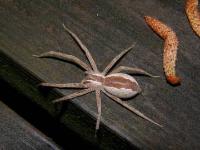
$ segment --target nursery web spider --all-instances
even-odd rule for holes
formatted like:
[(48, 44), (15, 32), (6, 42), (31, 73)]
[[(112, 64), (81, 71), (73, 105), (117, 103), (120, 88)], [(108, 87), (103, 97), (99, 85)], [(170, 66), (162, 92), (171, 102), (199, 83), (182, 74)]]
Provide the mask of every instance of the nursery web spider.
[[(85, 70), (86, 77), (79, 83), (68, 83), (64, 84), (46, 83), (41, 83), (41, 86), (57, 88), (77, 88), (82, 90), (65, 96), (61, 98), (55, 100), (52, 102), (59, 102), (69, 100), (86, 94), (95, 91), (96, 95), (97, 110), (97, 114), (96, 131), (99, 129), (101, 113), (101, 91), (110, 98), (130, 111), (136, 114), (142, 118), (147, 120), (152, 123), (162, 128), (162, 126), (146, 116), (136, 109), (120, 99), (121, 98), (128, 98), (132, 97), (141, 92), (141, 89), (137, 82), (133, 77), (127, 74), (141, 74), (146, 75), (152, 77), (156, 77), (139, 68), (135, 68), (131, 67), (121, 66), (115, 69), (110, 73), (109, 72), (111, 69), (118, 61), (121, 58), (134, 47), (135, 44), (131, 45), (131, 46), (124, 50), (112, 60), (102, 72), (99, 71), (95, 62), (88, 49), (82, 42), (75, 33), (74, 33), (63, 24), (64, 29), (66, 30), (77, 43), (86, 56), (89, 61), (90, 65), (87, 64), (75, 56), (62, 53), (61, 52), (51, 51), (37, 55), (33, 55), (40, 58), (50, 57), (48, 58), (55, 58), (69, 62), (71, 62), (78, 65)], [(120, 72), (126, 72), (126, 74)]]

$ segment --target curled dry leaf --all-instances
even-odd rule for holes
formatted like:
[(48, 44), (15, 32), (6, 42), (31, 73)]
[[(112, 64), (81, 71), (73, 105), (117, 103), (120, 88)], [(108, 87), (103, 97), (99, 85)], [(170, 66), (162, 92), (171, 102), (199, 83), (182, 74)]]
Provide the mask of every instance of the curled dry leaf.
[(149, 16), (146, 16), (144, 17), (146, 22), (159, 36), (165, 40), (164, 44), (163, 61), (163, 66), (167, 81), (171, 84), (174, 85), (179, 85), (181, 82), (180, 78), (177, 75), (176, 77), (176, 72), (175, 70), (177, 54), (178, 42), (179, 44), (178, 39), (174, 31), (169, 27), (160, 21), (154, 18)]
[(198, 9), (198, 0), (187, 0), (186, 3), (185, 10), (189, 21), (192, 27), (196, 34), (200, 37), (200, 13)]

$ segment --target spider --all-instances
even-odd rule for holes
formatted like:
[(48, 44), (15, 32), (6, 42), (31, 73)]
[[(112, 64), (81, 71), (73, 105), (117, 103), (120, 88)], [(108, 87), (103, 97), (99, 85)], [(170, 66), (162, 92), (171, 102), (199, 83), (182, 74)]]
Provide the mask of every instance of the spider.
[[(141, 89), (137, 82), (133, 77), (127, 74), (141, 74), (146, 75), (152, 77), (156, 77), (145, 71), (141, 69), (137, 68), (130, 67), (124, 66), (120, 66), (109, 73), (113, 66), (128, 52), (136, 45), (132, 44), (131, 46), (124, 50), (112, 60), (102, 72), (99, 71), (95, 62), (92, 56), (86, 46), (82, 42), (76, 34), (74, 33), (63, 24), (64, 29), (67, 31), (85, 54), (90, 64), (90, 66), (78, 58), (74, 56), (59, 52), (53, 51), (46, 52), (39, 55), (34, 55), (35, 57), (44, 58), (54, 58), (74, 63), (74, 64), (78, 65), (85, 70), (86, 77), (79, 83), (68, 83), (64, 84), (48, 83), (41, 83), (40, 85), (42, 86), (56, 88), (77, 88), (82, 90), (65, 96), (60, 98), (53, 101), (54, 103), (69, 100), (89, 93), (95, 91), (96, 95), (97, 113), (97, 118), (95, 130), (96, 131), (98, 130), (100, 125), (101, 111), (101, 91), (110, 98), (119, 104), (142, 118), (147, 120), (152, 123), (162, 128), (162, 126), (146, 116), (136, 109), (132, 107), (122, 100), (123, 99), (130, 98), (140, 93)], [(127, 73), (120, 73), (125, 72)]]

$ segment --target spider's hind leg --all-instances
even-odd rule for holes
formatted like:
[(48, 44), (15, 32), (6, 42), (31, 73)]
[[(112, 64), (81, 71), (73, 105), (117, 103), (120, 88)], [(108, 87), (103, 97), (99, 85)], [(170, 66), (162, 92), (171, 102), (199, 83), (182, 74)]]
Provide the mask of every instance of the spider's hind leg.
[(105, 75), (106, 75), (115, 64), (128, 52), (135, 46), (135, 43), (133, 44), (129, 47), (124, 50), (118, 55), (114, 58), (113, 59), (106, 67), (102, 73)]
[(144, 119), (160, 127), (164, 127), (146, 116), (138, 110), (132, 106), (129, 105), (123, 101), (119, 98), (115, 96), (110, 94), (104, 90), (103, 91), (104, 93), (113, 100), (117, 103), (124, 107), (130, 111), (134, 113)]
[(113, 73), (117, 73), (122, 72), (129, 74), (139, 74), (148, 76), (153, 77), (158, 77), (160, 76), (156, 76), (149, 73), (143, 70), (143, 69), (131, 67), (123, 66), (121, 66), (117, 68), (112, 71), (111, 74)]

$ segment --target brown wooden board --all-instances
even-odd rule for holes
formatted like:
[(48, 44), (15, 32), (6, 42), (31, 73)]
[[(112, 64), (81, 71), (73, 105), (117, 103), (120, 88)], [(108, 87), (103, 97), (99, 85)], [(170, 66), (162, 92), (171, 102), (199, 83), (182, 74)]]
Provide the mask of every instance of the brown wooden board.
[(0, 121), (1, 119), (0, 128), (0, 149), (4, 150), (11, 149), (15, 149), (28, 150), (26, 149), (32, 150), (36, 149), (55, 150), (59, 150), (60, 148), (56, 146), (56, 144), (39, 131), (36, 129), (13, 111), (0, 101)]
[[(132, 144), (142, 149), (199, 149), (200, 129), (199, 121), (200, 105), (199, 99), (200, 95), (199, 79), (200, 71), (200, 49), (199, 38), (193, 32), (189, 24), (184, 11), (184, 1), (165, 0), (120, 0), (98, 1), (88, 0), (82, 1), (78, 0), (42, 1), (37, 0), (33, 1), (20, 0), (12, 1), (0, 1), (0, 51), (10, 57), (33, 75), (47, 82), (55, 82), (60, 83), (81, 81), (84, 76), (84, 72), (73, 65), (50, 59), (37, 59), (31, 56), (52, 50), (60, 51), (74, 55), (86, 61), (86, 59), (77, 45), (65, 31), (62, 27), (62, 23), (64, 23), (81, 38), (90, 50), (101, 71), (110, 62), (110, 60), (122, 50), (130, 46), (133, 42), (137, 42), (136, 46), (118, 65), (136, 66), (142, 68), (151, 73), (160, 76), (160, 78), (151, 78), (140, 76), (135, 76), (143, 90), (142, 94), (128, 101), (130, 105), (134, 106), (146, 115), (164, 126), (162, 129), (136, 116), (104, 96), (102, 96), (102, 123), (116, 134)], [(181, 86), (173, 87), (166, 83), (163, 71), (162, 62), (163, 42), (145, 23), (143, 19), (144, 15), (148, 15), (153, 16), (161, 20), (173, 28), (180, 40), (180, 45), (178, 50), (177, 73), (181, 76), (182, 80)], [(75, 99), (71, 102), (95, 118), (96, 115), (96, 103), (94, 94), (90, 94), (83, 97)], [(88, 130), (85, 133), (75, 122), (70, 127), (84, 137), (94, 142), (93, 130)], [(41, 101), (36, 103), (40, 103), (42, 107), (49, 107), (52, 114), (53, 104), (49, 101)], [(67, 116), (67, 112), (62, 115), (63, 122), (68, 123)], [(70, 94), (69, 90), (58, 90), (63, 94)]]
[[(2, 97), (7, 105), (14, 110), (31, 123), (47, 135), (64, 148), (69, 149), (77, 149), (81, 147), (84, 149), (137, 149), (134, 145), (124, 139), (115, 133), (111, 132), (108, 128), (102, 125), (97, 138), (94, 138), (94, 126), (95, 122), (93, 117), (85, 111), (80, 109), (78, 105), (71, 103), (65, 103), (65, 105), (52, 105), (51, 100), (63, 95), (58, 91), (47, 89), (38, 88), (38, 84), (42, 80), (29, 71), (22, 67), (16, 62), (4, 54), (0, 52), (0, 61), (1, 59), (0, 68), (0, 79), (1, 77), (0, 84), (1, 92), (0, 97)], [(15, 102), (11, 100), (16, 99)]]

